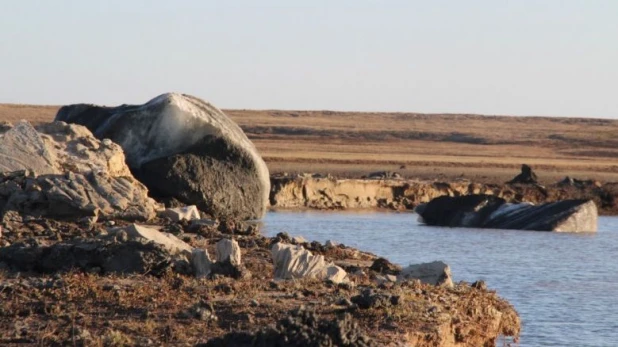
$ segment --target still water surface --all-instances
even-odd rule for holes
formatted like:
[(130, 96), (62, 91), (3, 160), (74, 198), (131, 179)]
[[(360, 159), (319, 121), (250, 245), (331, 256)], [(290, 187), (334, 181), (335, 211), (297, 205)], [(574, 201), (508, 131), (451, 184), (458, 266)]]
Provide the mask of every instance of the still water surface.
[(515, 306), (521, 317), (523, 328), (520, 346), (618, 346), (618, 234), (618, 217), (599, 217), (599, 232), (586, 234), (432, 227), (420, 225), (415, 214), (387, 212), (343, 212), (269, 212), (263, 222), (262, 232), (271, 237), (285, 230), (292, 236), (303, 235), (307, 240), (324, 242), (329, 239), (383, 256), (400, 265), (442, 260), (451, 266), (454, 281), (464, 280), (470, 283), (480, 278)]

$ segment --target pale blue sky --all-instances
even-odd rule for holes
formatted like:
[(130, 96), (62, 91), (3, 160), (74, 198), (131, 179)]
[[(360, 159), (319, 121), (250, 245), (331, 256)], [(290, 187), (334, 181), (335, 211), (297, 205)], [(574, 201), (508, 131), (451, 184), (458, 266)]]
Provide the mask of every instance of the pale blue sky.
[(283, 109), (311, 109), (437, 112), (525, 115), (549, 115), (618, 118), (618, 0), (562, 0), (342, 1), (205, 1), (109, 0), (105, 1), (61, 0), (0, 0), (0, 102), (50, 104), (85, 102), (104, 104), (141, 103), (163, 92), (176, 91), (196, 95), (222, 108)]

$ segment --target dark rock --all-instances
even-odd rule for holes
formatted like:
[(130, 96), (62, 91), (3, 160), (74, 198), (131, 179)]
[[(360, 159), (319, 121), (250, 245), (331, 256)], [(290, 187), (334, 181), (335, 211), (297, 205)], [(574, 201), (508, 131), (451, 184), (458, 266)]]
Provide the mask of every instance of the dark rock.
[(444, 196), (433, 199), (429, 203), (420, 205), (415, 210), (425, 224), (438, 226), (507, 229), (546, 231), (591, 232), (596, 231), (598, 214), (597, 208), (593, 200), (565, 200), (536, 206), (527, 203), (509, 204), (505, 200), (492, 195), (469, 195), (465, 196), (455, 197)]
[(379, 171), (377, 172), (373, 172), (367, 175), (367, 178), (372, 179), (398, 179), (402, 178), (401, 174), (397, 173), (398, 172), (383, 171)]
[(124, 149), (128, 165), (136, 177), (147, 186), (154, 196), (166, 199), (172, 198), (189, 205), (193, 205), (217, 218), (235, 217), (241, 219), (261, 218), (267, 209), (270, 186), (268, 169), (254, 146), (239, 127), (219, 109), (195, 97), (172, 93), (159, 96), (143, 105), (124, 105), (116, 107), (106, 107), (81, 104), (61, 107), (55, 119), (85, 125), (100, 139), (109, 138)]
[(360, 294), (353, 297), (351, 299), (352, 302), (362, 309), (379, 308), (384, 308), (399, 304), (399, 297), (395, 297), (389, 294), (376, 292), (373, 289), (369, 288), (363, 290)]
[(370, 271), (371, 270), (375, 271), (381, 274), (398, 275), (401, 271), (401, 267), (395, 264), (392, 264), (391, 262), (384, 258), (379, 258), (374, 261), (370, 267)]
[(81, 240), (74, 240), (69, 242), (59, 243), (49, 246), (21, 242), (0, 249), (0, 260), (8, 264), (11, 269), (19, 271), (32, 271), (46, 273), (51, 273), (59, 271), (69, 271), (77, 269), (84, 271), (94, 268), (99, 268), (106, 273), (118, 273), (123, 274), (134, 273), (160, 275), (170, 268), (172, 261), (170, 253), (160, 245), (151, 242), (145, 243), (137, 241), (115, 242), (100, 240), (87, 241)]
[(482, 290), (487, 290), (487, 286), (485, 282), (481, 280), (478, 280), (471, 284), (471, 287)]
[(532, 171), (531, 167), (525, 164), (522, 164), (521, 169), (521, 173), (515, 177), (510, 181), (506, 182), (512, 184), (516, 183), (525, 184), (537, 184), (537, 175)]

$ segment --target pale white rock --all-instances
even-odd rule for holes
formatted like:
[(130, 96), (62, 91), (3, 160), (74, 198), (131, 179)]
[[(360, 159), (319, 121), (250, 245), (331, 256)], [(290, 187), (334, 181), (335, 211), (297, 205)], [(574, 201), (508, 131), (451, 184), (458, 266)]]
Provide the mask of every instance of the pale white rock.
[(222, 239), (216, 243), (216, 262), (222, 262), (229, 261), (232, 265), (237, 266), (241, 266), (241, 251), (237, 241), (228, 239)]
[(314, 255), (303, 247), (299, 245), (284, 244), (279, 242), (273, 245), (271, 249), (275, 270), (274, 276), (276, 279), (313, 278), (317, 278), (325, 280), (330, 280), (335, 283), (339, 283), (345, 281), (347, 277), (347, 273), (341, 268), (331, 263), (327, 263), (322, 255)]
[(187, 220), (189, 221), (194, 220), (198, 220), (201, 218), (200, 213), (198, 209), (194, 204), (189, 206), (182, 207), (176, 208), (168, 208), (158, 214), (162, 217), (166, 217), (174, 221)]
[(110, 236), (123, 231), (126, 235), (128, 240), (132, 240), (143, 239), (147, 241), (151, 241), (161, 245), (173, 255), (182, 254), (188, 256), (192, 256), (193, 249), (190, 245), (176, 237), (175, 235), (161, 232), (152, 228), (136, 224), (131, 224), (131, 225), (123, 227), (114, 228), (110, 230)]
[(450, 267), (442, 261), (435, 261), (434, 262), (411, 265), (403, 269), (398, 277), (400, 281), (412, 279), (417, 279), (424, 283), (440, 286), (452, 287), (453, 285)]

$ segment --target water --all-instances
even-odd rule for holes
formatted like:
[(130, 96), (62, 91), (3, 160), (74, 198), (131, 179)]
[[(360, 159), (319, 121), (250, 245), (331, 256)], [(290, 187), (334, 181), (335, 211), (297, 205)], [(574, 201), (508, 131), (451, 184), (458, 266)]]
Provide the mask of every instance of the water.
[(618, 217), (599, 217), (599, 232), (586, 234), (430, 227), (418, 224), (416, 215), (409, 213), (377, 212), (362, 213), (304, 212), (271, 212), (266, 216), (262, 230), (269, 237), (286, 230), (292, 236), (303, 235), (307, 240), (324, 242), (329, 239), (383, 256), (400, 265), (441, 260), (451, 266), (454, 281), (464, 280), (470, 282), (481, 279), (515, 306), (521, 317), (523, 327), (520, 346), (618, 346), (618, 262), (615, 258), (618, 253)]

